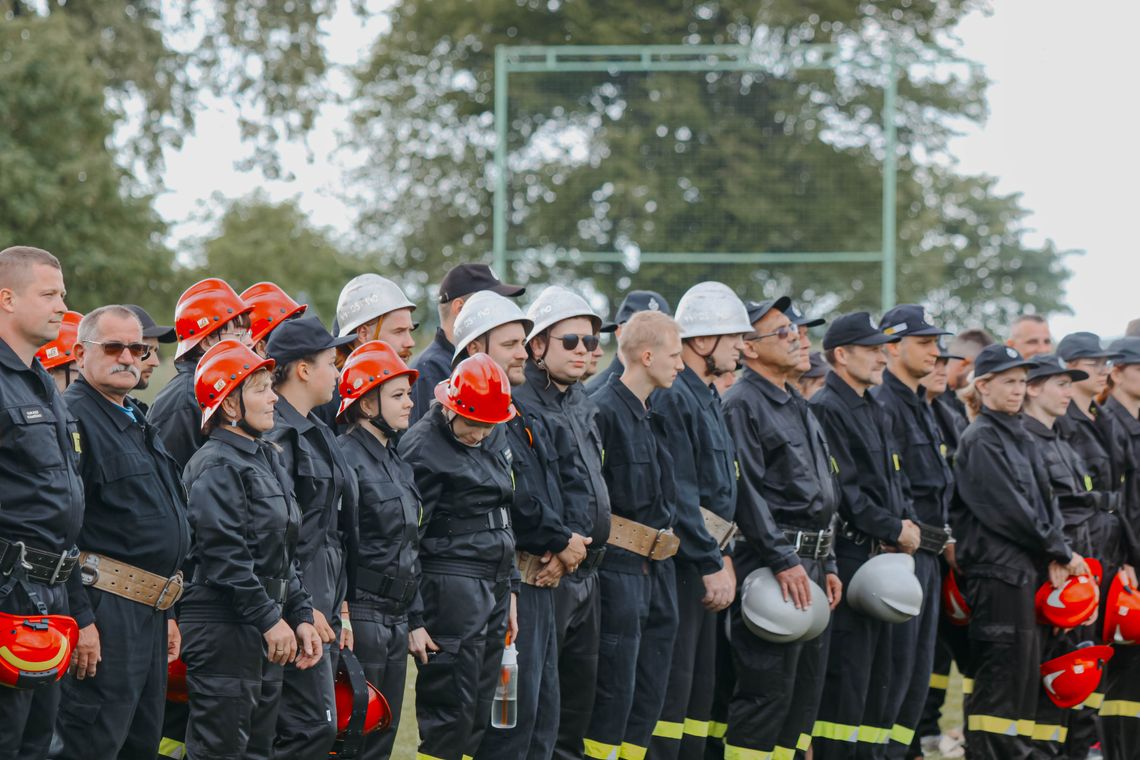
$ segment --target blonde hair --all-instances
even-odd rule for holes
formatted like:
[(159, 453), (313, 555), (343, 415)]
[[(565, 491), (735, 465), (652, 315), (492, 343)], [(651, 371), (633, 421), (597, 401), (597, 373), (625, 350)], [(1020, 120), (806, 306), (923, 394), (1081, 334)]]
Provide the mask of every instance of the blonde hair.
[(673, 318), (658, 311), (642, 311), (634, 314), (622, 327), (621, 333), (618, 337), (618, 350), (627, 366), (637, 361), (637, 357), (644, 351), (658, 349), (663, 346), (667, 337), (671, 335), (679, 337), (679, 328)]
[(979, 377), (974, 377), (972, 371), (969, 376), (967, 384), (956, 393), (958, 397), (966, 407), (968, 419), (972, 422), (980, 414), (982, 407), (982, 401), (980, 393), (976, 386), (977, 382), (983, 380), (988, 381), (994, 377), (994, 373), (988, 373)]

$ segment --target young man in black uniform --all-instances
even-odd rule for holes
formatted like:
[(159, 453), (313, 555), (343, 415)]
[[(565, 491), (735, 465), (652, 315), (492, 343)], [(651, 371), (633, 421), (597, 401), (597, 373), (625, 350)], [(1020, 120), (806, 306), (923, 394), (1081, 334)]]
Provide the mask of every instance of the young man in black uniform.
[[(839, 513), (843, 525), (835, 546), (840, 580), (847, 585), (858, 568), (882, 546), (914, 554), (920, 546), (921, 534), (901, 488), (901, 462), (886, 412), (868, 392), (886, 365), (881, 346), (899, 340), (882, 332), (869, 313), (857, 312), (839, 317), (829, 326), (822, 345), (833, 370), (810, 404), (825, 432), (837, 467), (841, 490)], [(816, 760), (858, 757), (884, 757), (894, 723), (889, 707), (891, 699), (891, 632), (888, 624), (856, 611), (845, 602), (838, 605), (832, 625), (832, 642), (823, 697), (814, 731), (813, 750)]]
[[(668, 301), (657, 292), (646, 290), (633, 290), (628, 293), (622, 301), (612, 321), (601, 326), (600, 332), (613, 334), (619, 340), (622, 327), (633, 314), (643, 310), (660, 311), (668, 315), (672, 315)], [(604, 386), (612, 375), (620, 376), (624, 369), (619, 351), (615, 350), (614, 357), (608, 366), (589, 379), (585, 389), (591, 394)]]
[(79, 538), (83, 584), (71, 584), (70, 609), (89, 642), (86, 668), (64, 683), (64, 703), (56, 729), (62, 745), (58, 756), (113, 760), (117, 758), (154, 758), (161, 740), (168, 660), (179, 655), (180, 636), (170, 611), (184, 588), (180, 570), (189, 548), (190, 534), (180, 470), (137, 404), (127, 396), (136, 386), (145, 349), (142, 326), (131, 310), (122, 306), (104, 306), (90, 312), (80, 324), (76, 349), (79, 376), (64, 398), (78, 422), (81, 439), (80, 470), (84, 483), (86, 510)]
[[(37, 248), (18, 246), (0, 251), (0, 399), (5, 410), (0, 425), (0, 612), (16, 615), (69, 614), (68, 593), (65, 583), (78, 583), (76, 540), (83, 520), (84, 494), (77, 466), (81, 440), (53, 380), (34, 358), (38, 346), (56, 339), (65, 310), (65, 290), (59, 262), (52, 254)], [(33, 689), (0, 688), (0, 759), (46, 757), (60, 702), (60, 686), (56, 682)], [(87, 657), (79, 665), (88, 667)]]
[[(811, 601), (809, 578), (827, 590), (831, 607), (839, 603), (842, 591), (833, 554), (834, 520), (839, 501), (839, 485), (823, 429), (789, 379), (798, 372), (800, 337), (783, 308), (787, 298), (746, 303), (754, 333), (745, 339), (743, 376), (725, 395), (725, 420), (734, 441), (741, 472), (735, 514), (743, 540), (736, 542), (733, 559), (739, 582), (760, 567), (771, 567), (786, 594), (801, 607)], [(737, 684), (729, 707), (725, 757), (792, 756), (808, 747), (822, 692), (829, 637), (828, 632), (807, 643), (772, 643), (755, 636), (744, 626), (739, 602), (730, 609), (731, 644)]]

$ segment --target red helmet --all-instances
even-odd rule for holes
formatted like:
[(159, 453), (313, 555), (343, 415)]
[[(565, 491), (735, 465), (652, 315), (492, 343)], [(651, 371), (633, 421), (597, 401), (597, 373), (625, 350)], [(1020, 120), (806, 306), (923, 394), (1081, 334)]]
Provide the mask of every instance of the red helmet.
[(1069, 576), (1061, 588), (1056, 588), (1049, 582), (1044, 583), (1039, 589), (1036, 595), (1036, 605), (1039, 622), (1066, 629), (1075, 628), (1090, 619), (1096, 611), (1099, 601), (1099, 587), (1097, 581), (1089, 575)]
[(78, 327), (83, 315), (74, 311), (67, 311), (63, 316), (57, 338), (41, 346), (35, 354), (45, 369), (50, 370), (75, 361), (74, 347), (78, 339)]
[(1111, 584), (1106, 596), (1105, 615), (1103, 637), (1106, 643), (1126, 645), (1140, 643), (1140, 592), (1126, 584), (1123, 574), (1118, 572)]
[(958, 626), (966, 626), (970, 622), (972, 611), (960, 589), (955, 572), (949, 569), (943, 581), (942, 590), (942, 596), (943, 612), (951, 624)]
[(175, 320), (175, 329), (179, 341), (176, 349), (175, 360), (196, 346), (208, 335), (218, 330), (235, 317), (249, 313), (253, 307), (246, 304), (225, 281), (217, 278), (207, 278), (196, 283), (182, 293), (176, 305)]
[(337, 415), (339, 421), (348, 408), (371, 390), (395, 378), (407, 375), (411, 384), (415, 383), (419, 375), (418, 371), (409, 368), (389, 344), (377, 340), (368, 342), (358, 347), (352, 352), (343, 365), (338, 387), (341, 399)]
[(439, 383), (433, 393), (442, 406), (471, 421), (492, 424), (506, 422), (515, 416), (516, 410), (512, 403), (509, 380), (506, 372), (486, 354), (478, 353), (464, 360), (456, 366), (449, 380)]
[(168, 680), (166, 696), (166, 701), (183, 704), (188, 702), (187, 669), (183, 660), (179, 657), (168, 664)]
[(240, 294), (241, 300), (251, 307), (251, 339), (254, 344), (267, 337), (274, 328), (289, 318), (302, 314), (307, 309), (307, 305), (299, 304), (273, 282), (260, 282), (251, 286)]
[[(367, 693), (367, 703), (362, 730), (363, 734), (386, 730), (391, 726), (392, 716), (390, 707), (385, 697), (372, 683), (366, 681)], [(343, 738), (353, 717), (354, 709), (355, 693), (349, 676), (344, 669), (338, 669), (335, 681), (335, 694), (338, 738)]]
[(272, 370), (275, 365), (274, 360), (263, 358), (237, 340), (224, 340), (211, 347), (198, 362), (195, 372), (195, 394), (202, 412), (202, 427), (220, 407), (224, 399), (248, 377), (262, 368)]
[(1068, 709), (1084, 702), (1099, 686), (1105, 663), (1113, 656), (1113, 649), (1109, 646), (1088, 644), (1075, 650), (1045, 662), (1040, 667), (1043, 685), (1050, 699), (1060, 708)]
[(17, 615), (0, 613), (0, 684), (17, 689), (29, 689), (49, 685), (61, 679), (69, 666), (72, 653), (78, 642), (78, 625), (72, 617), (58, 615)]

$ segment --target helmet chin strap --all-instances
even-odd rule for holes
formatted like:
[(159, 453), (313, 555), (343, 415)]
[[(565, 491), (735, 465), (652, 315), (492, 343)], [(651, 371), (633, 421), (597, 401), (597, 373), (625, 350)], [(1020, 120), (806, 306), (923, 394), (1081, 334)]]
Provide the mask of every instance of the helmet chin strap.
[(541, 356), (534, 357), (534, 364), (547, 375), (548, 383), (547, 388), (552, 383), (567, 386), (573, 385), (578, 380), (573, 380), (557, 377), (545, 363), (545, 357), (551, 344), (551, 338), (549, 333), (549, 329), (543, 332), (544, 342), (544, 348)]
[(248, 422), (246, 418), (247, 412), (244, 400), (244, 395), (240, 387), (238, 391), (239, 408), (241, 416), (238, 420), (231, 422), (231, 425), (239, 428), (256, 439), (260, 439), (264, 433), (252, 427)]
[[(388, 438), (390, 444), (402, 433), (393, 428), (384, 418), (380, 410), (376, 414), (365, 418)], [(381, 408), (381, 401), (379, 395), (379, 388), (376, 388), (376, 398), (378, 410)]]
[(719, 377), (729, 372), (731, 370), (726, 370), (718, 367), (713, 356), (718, 346), (720, 341), (723, 336), (717, 335), (713, 345), (709, 351), (705, 354), (701, 354), (694, 349), (695, 353), (704, 360), (707, 373), (715, 377)]

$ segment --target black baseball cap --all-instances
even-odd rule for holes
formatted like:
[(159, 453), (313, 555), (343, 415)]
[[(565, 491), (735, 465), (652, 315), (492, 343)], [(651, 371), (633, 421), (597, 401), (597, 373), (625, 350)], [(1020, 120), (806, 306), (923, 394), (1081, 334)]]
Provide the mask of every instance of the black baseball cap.
[(797, 327), (804, 327), (808, 328), (820, 326), (826, 324), (826, 320), (822, 318), (809, 319), (798, 309), (794, 303), (789, 300), (788, 307), (781, 309)]
[(451, 268), (442, 279), (439, 289), (439, 302), (444, 303), (483, 290), (488, 290), (507, 297), (517, 297), (525, 293), (525, 287), (501, 282), (489, 266), (484, 264), (462, 264)]
[(1080, 381), (1088, 378), (1089, 374), (1082, 370), (1068, 368), (1065, 361), (1055, 354), (1045, 354), (1033, 357), (1032, 361), (1033, 365), (1029, 369), (1028, 380), (1031, 382), (1046, 379), (1054, 376), (1066, 374), (1074, 381)]
[(901, 304), (887, 311), (883, 316), (880, 325), (884, 334), (902, 337), (911, 336), (936, 336), (953, 334), (948, 331), (936, 327), (931, 324), (924, 307), (914, 304)]
[(1032, 368), (1036, 363), (1032, 360), (1024, 359), (1020, 353), (1014, 348), (998, 344), (992, 344), (981, 350), (974, 360), (974, 377), (981, 377), (988, 374), (995, 374), (1021, 367)]
[(1099, 336), (1090, 332), (1077, 332), (1065, 336), (1057, 346), (1056, 354), (1066, 361), (1071, 361), (1082, 359), (1116, 358), (1118, 354), (1111, 350), (1107, 350), (1102, 347)]
[(861, 311), (843, 315), (836, 319), (829, 325), (823, 340), (823, 348), (827, 350), (846, 345), (875, 346), (896, 342), (901, 338), (883, 333), (877, 325), (869, 312)]
[(305, 357), (313, 355), (330, 348), (345, 346), (353, 342), (356, 338), (355, 333), (337, 339), (326, 330), (318, 318), (314, 315), (291, 319), (281, 323), (270, 335), (266, 348), (266, 354), (280, 365)]
[(660, 294), (654, 291), (646, 290), (633, 290), (628, 293), (620, 304), (613, 321), (601, 325), (600, 332), (611, 333), (627, 321), (636, 313), (643, 311), (659, 311), (672, 317), (672, 312), (668, 301)]
[(791, 304), (790, 298), (786, 296), (782, 296), (777, 298), (760, 301), (749, 300), (744, 302), (747, 312), (748, 318), (750, 323), (755, 324), (767, 314), (774, 309), (786, 313)]
[(1117, 358), (1113, 361), (1117, 365), (1123, 365), (1140, 364), (1140, 337), (1124, 337), (1113, 342), (1108, 348), (1115, 353)]
[(174, 326), (159, 326), (144, 308), (134, 304), (124, 304), (125, 308), (133, 312), (140, 322), (143, 329), (142, 334), (144, 338), (155, 338), (161, 343), (174, 343), (178, 341)]
[(807, 379), (823, 377), (831, 371), (829, 366), (824, 359), (821, 352), (816, 351), (809, 354), (809, 358), (811, 366), (808, 371), (804, 373), (802, 377)]

